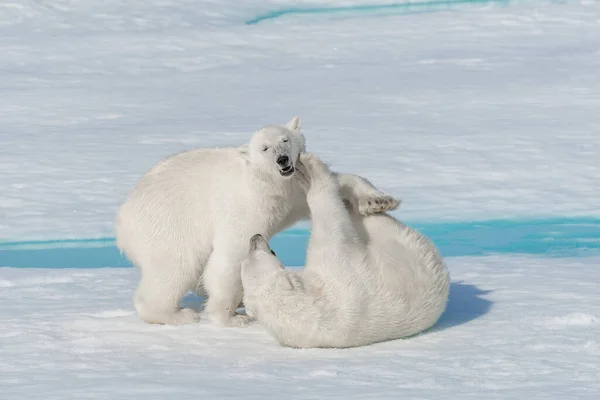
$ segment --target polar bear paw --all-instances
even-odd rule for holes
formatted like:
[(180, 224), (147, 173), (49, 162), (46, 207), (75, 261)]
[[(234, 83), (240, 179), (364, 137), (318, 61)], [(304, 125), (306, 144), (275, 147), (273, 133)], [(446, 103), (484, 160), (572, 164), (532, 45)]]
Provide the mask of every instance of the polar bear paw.
[(250, 324), (255, 321), (254, 318), (244, 314), (236, 314), (227, 318), (220, 317), (222, 318), (217, 317), (216, 320), (217, 325), (224, 327), (244, 327)]
[(331, 174), (329, 168), (324, 162), (314, 155), (310, 153), (301, 153), (300, 160), (304, 166), (307, 173), (312, 177), (314, 176), (327, 175)]
[(243, 327), (248, 325), (254, 322), (254, 318), (244, 314), (237, 314), (230, 318), (230, 326), (235, 327)]
[(309, 153), (302, 153), (299, 160), (299, 170), (302, 182), (306, 188), (314, 189), (314, 186), (328, 186), (334, 183), (331, 171), (327, 165), (317, 157)]
[(394, 197), (382, 194), (375, 196), (362, 198), (358, 199), (358, 213), (364, 216), (383, 212), (392, 211), (398, 208), (400, 204), (400, 200), (394, 198)]
[(183, 325), (188, 324), (195, 323), (200, 321), (200, 316), (198, 312), (192, 309), (188, 308), (184, 308), (176, 312), (173, 316), (173, 323), (171, 324), (178, 325)]
[(200, 316), (198, 312), (192, 309), (188, 308), (183, 308), (172, 313), (149, 316), (145, 316), (144, 319), (146, 322), (155, 324), (176, 325), (185, 325), (195, 323), (200, 321)]

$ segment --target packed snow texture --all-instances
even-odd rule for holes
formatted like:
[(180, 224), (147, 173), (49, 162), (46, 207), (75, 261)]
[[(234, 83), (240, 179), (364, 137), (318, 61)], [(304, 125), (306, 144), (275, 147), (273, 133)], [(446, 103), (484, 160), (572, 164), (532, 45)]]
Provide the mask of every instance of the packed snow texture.
[(302, 117), (309, 148), (337, 169), (361, 174), (405, 201), (396, 214), (404, 220), (477, 219), (523, 216), (600, 215), (599, 165), (600, 141), (600, 5), (596, 2), (466, 8), (449, 12), (383, 16), (290, 15), (248, 27), (244, 21), (264, 12), (286, 6), (342, 4), (335, 1), (298, 2), (272, 1), (225, 2), (112, 0), (107, 2), (41, 0), (0, 3), (0, 240), (112, 236), (114, 212), (140, 176), (163, 157), (192, 147), (238, 145), (246, 142), (254, 130), (266, 124), (286, 121), (296, 114)]
[[(435, 329), (417, 337), (348, 350), (297, 350), (280, 347), (258, 324), (245, 328), (217, 328), (205, 321), (195, 325), (179, 327), (143, 324), (135, 315), (131, 305), (131, 298), (137, 275), (136, 269), (50, 270), (0, 268), (0, 384), (3, 399), (148, 399), (297, 399), (472, 399), (493, 398), (512, 399), (597, 399), (600, 392), (600, 293), (592, 276), (597, 274), (599, 258), (547, 259), (514, 256), (454, 258), (448, 260), (453, 279), (448, 309)], [(201, 299), (189, 296), (185, 301), (191, 306), (200, 306)]]

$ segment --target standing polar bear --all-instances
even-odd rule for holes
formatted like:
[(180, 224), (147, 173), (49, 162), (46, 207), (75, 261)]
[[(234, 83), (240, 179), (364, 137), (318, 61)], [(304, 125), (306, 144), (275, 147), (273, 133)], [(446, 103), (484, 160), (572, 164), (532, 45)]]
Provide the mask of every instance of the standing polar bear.
[(256, 234), (250, 239), (248, 256), (242, 261), (242, 279), (246, 312), (258, 320), (282, 345), (299, 348), (322, 347), (354, 347), (414, 335), (434, 325), (445, 309), (449, 293), (450, 278), (443, 261), (432, 243), (423, 236), (384, 213), (366, 216), (351, 214), (340, 197), (338, 183), (325, 165), (311, 155), (302, 153), (298, 167), (299, 175), (305, 174), (309, 183), (307, 199), (311, 214), (312, 228), (305, 268), (299, 272), (287, 271), (270, 251), (268, 243), (262, 235)]
[[(299, 155), (305, 148), (305, 140), (300, 130), (300, 119), (295, 117), (285, 125), (268, 125), (255, 133), (247, 146), (236, 148), (197, 149), (177, 154), (160, 162), (142, 177), (119, 210), (115, 222), (117, 246), (140, 270), (141, 278), (134, 296), (134, 305), (139, 316), (148, 323), (169, 324), (185, 324), (199, 320), (198, 312), (188, 308), (180, 308), (180, 302), (187, 291), (196, 290), (208, 296), (205, 311), (216, 324), (223, 326), (243, 326), (251, 320), (248, 316), (234, 313), (243, 298), (241, 278), (241, 262), (248, 252), (250, 237), (257, 232), (267, 239), (309, 215), (305, 192), (295, 172)], [(395, 209), (399, 203), (396, 199), (385, 195), (363, 178), (354, 175), (336, 174), (345, 201), (365, 215)]]

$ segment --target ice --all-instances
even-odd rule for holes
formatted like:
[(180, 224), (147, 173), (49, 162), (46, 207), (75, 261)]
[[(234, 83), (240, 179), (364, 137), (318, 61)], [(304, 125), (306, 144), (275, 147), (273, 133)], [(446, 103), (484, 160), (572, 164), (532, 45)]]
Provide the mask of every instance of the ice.
[[(478, 399), (497, 396), (504, 399), (541, 398), (564, 398), (595, 399), (600, 392), (600, 320), (600, 293), (591, 277), (597, 273), (600, 258), (548, 259), (520, 256), (450, 257), (448, 261), (453, 280), (448, 308), (435, 329), (415, 337), (351, 350), (297, 350), (282, 348), (258, 324), (245, 328), (216, 328), (204, 320), (193, 326), (174, 327), (143, 324), (134, 314), (131, 298), (137, 277), (136, 269), (50, 270), (0, 268), (0, 282), (7, 282), (0, 291), (0, 372), (0, 386), (6, 399), (63, 399), (68, 398), (111, 399), (180, 397), (263, 399), (267, 398), (314, 399), (322, 398), (391, 399), (399, 398)], [(202, 299), (190, 295), (185, 300), (187, 306), (200, 307)]]
[[(518, 252), (527, 240), (540, 242), (534, 218), (598, 221), (600, 205), (600, 4), (596, 1), (537, 2), (529, 1), (451, 7), (451, 11), (408, 13), (394, 11), (290, 13), (249, 26), (247, 21), (282, 9), (377, 6), (385, 4), (374, 0), (250, 1), (182, 0), (8, 0), (0, 3), (0, 242), (56, 241), (112, 238), (114, 213), (140, 175), (165, 156), (194, 147), (236, 146), (247, 141), (255, 128), (301, 116), (309, 149), (330, 163), (333, 169), (364, 175), (380, 188), (404, 200), (395, 216), (429, 226), (449, 220), (473, 227), (473, 221), (510, 218), (533, 230), (514, 229)], [(206, 322), (180, 327), (145, 325), (133, 313), (131, 299), (138, 273), (134, 268), (86, 269), (0, 268), (0, 397), (10, 399), (121, 399), (210, 398), (478, 399), (496, 397), (507, 399), (597, 399), (600, 395), (600, 297), (597, 275), (600, 258), (593, 251), (589, 257), (556, 257), (510, 254), (447, 258), (453, 282), (448, 310), (434, 330), (413, 338), (349, 350), (294, 350), (281, 347), (257, 325), (244, 329), (220, 329)], [(597, 233), (586, 231), (567, 231), (564, 240), (590, 241), (597, 248)], [(201, 307), (201, 299), (189, 295), (187, 305)]]
[(0, 92), (0, 186), (0, 240), (113, 236), (113, 214), (137, 179), (161, 158), (196, 146), (240, 145), (260, 126), (301, 115), (309, 149), (329, 161), (334, 169), (359, 173), (405, 201), (395, 215), (412, 220), (444, 220), (550, 216), (600, 215), (599, 166), (600, 93), (598, 40), (600, 6), (598, 2), (479, 8), (413, 15), (334, 18), (293, 15), (247, 27), (242, 21), (271, 9), (309, 3), (251, 2), (233, 6), (226, 2), (114, 1), (102, 2), (42, 1), (4, 2), (0, 9)]

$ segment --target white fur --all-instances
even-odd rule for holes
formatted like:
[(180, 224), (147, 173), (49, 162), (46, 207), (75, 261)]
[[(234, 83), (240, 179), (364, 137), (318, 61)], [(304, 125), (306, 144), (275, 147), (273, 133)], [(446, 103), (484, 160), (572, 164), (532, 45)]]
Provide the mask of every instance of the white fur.
[(434, 325), (444, 310), (448, 299), (450, 280), (448, 272), (435, 247), (427, 238), (384, 213), (366, 216), (349, 213), (339, 195), (338, 182), (323, 163), (312, 156), (302, 154), (299, 172), (307, 174), (310, 185), (307, 197), (312, 219), (312, 231), (304, 270), (297, 272), (285, 270), (277, 258), (270, 253), (267, 241), (258, 234), (251, 239), (249, 253), (242, 263), (242, 280), (244, 288), (244, 302), (248, 314), (253, 315), (282, 345), (299, 348), (324, 347), (344, 348), (365, 345), (414, 335)]
[[(240, 326), (249, 322), (249, 317), (234, 313), (242, 298), (241, 261), (248, 252), (248, 239), (256, 232), (268, 238), (301, 219), (309, 216), (305, 193), (299, 185), (298, 175), (282, 176), (282, 168), (276, 161), (282, 155), (289, 157), (291, 165), (295, 166), (300, 153), (304, 150), (304, 137), (300, 131), (300, 120), (296, 117), (285, 126), (275, 125), (268, 126), (255, 133), (247, 146), (236, 148), (198, 149), (177, 154), (160, 162), (142, 177), (119, 210), (116, 219), (117, 246), (140, 269), (141, 279), (134, 297), (134, 305), (139, 316), (148, 323), (183, 324), (196, 321), (200, 318), (195, 310), (180, 307), (180, 302), (186, 291), (195, 290), (208, 296), (206, 311), (217, 324), (227, 326)], [(344, 188), (346, 201), (354, 203), (366, 213), (397, 208), (398, 201), (382, 193), (361, 177), (349, 175), (336, 175)], [(383, 208), (376, 206), (375, 199), (384, 204)]]

